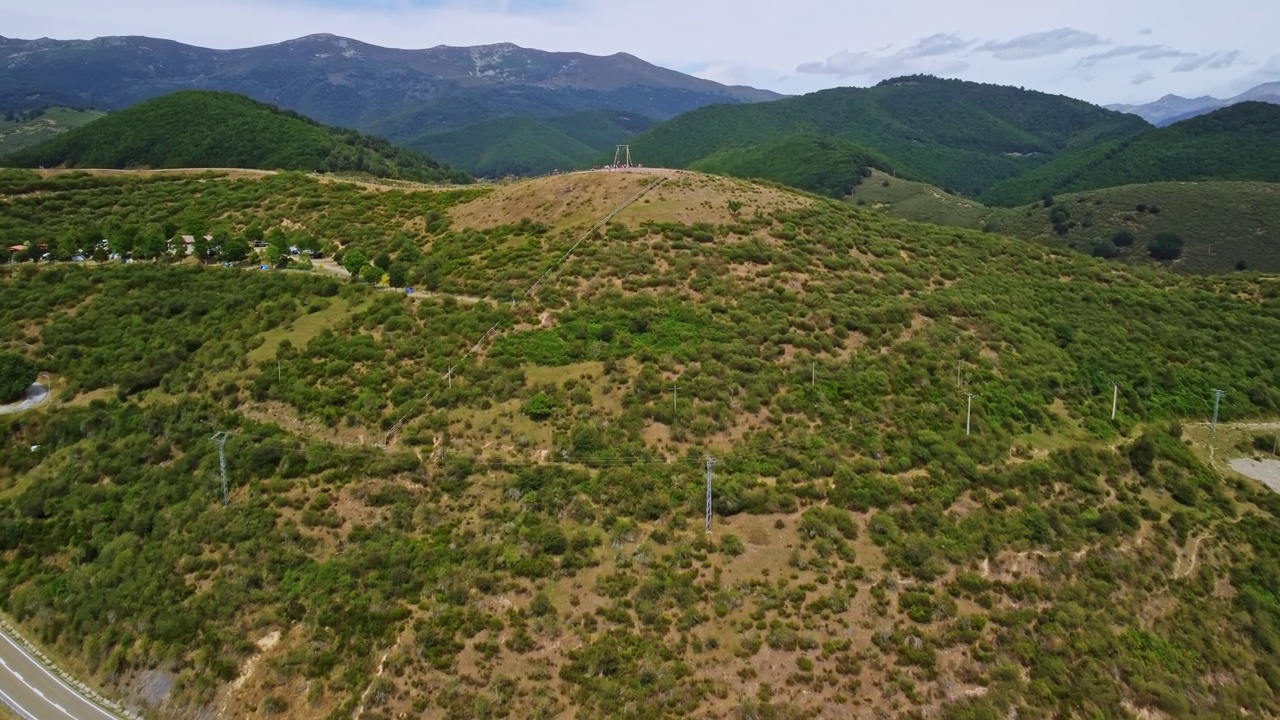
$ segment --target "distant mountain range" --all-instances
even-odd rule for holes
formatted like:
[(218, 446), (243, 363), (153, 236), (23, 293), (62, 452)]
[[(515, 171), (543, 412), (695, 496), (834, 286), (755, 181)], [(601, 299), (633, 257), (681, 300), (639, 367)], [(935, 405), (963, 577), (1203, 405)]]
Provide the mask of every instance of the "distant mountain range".
[(1280, 104), (1280, 82), (1273, 82), (1257, 86), (1230, 99), (1222, 99), (1206, 96), (1195, 98), (1186, 98), (1176, 95), (1167, 95), (1154, 102), (1139, 105), (1117, 104), (1105, 106), (1109, 109), (1138, 115), (1154, 125), (1162, 127), (1243, 102), (1253, 101)]
[[(231, 50), (214, 50), (148, 37), (108, 37), (85, 41), (0, 39), (0, 113), (56, 106), (117, 110), (182, 89), (226, 90), (301, 113), (324, 123), (373, 133), (415, 149), (459, 148), (455, 139), (437, 142), (430, 137), (512, 115), (542, 121), (540, 132), (565, 134), (564, 126), (578, 127), (573, 117), (587, 111), (607, 110), (628, 118), (619, 127), (645, 126), (706, 105), (763, 101), (782, 97), (769, 91), (720, 84), (656, 66), (624, 53), (604, 57), (575, 53), (552, 53), (505, 44), (471, 47), (437, 47), (419, 50), (389, 49), (323, 33), (268, 46)], [(501, 133), (514, 131), (516, 140), (528, 137), (529, 126), (490, 123), (467, 136), (466, 147), (509, 140)], [(582, 138), (569, 133), (567, 139), (603, 152), (584, 138), (601, 137), (588, 123)], [(545, 172), (561, 162), (561, 153), (533, 163), (533, 170)], [(468, 149), (454, 157), (464, 168), (478, 160), (478, 153)], [(555, 137), (543, 144), (563, 149), (567, 138)], [(613, 142), (618, 133), (605, 133)]]

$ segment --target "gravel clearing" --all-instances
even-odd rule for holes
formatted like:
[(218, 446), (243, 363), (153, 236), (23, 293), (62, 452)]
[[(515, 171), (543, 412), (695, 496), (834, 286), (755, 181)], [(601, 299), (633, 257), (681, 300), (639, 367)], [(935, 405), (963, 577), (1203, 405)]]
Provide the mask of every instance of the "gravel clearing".
[(1230, 462), (1231, 468), (1237, 472), (1263, 483), (1276, 492), (1280, 492), (1280, 460), (1270, 459), (1263, 459), (1259, 460), (1247, 458), (1238, 458)]

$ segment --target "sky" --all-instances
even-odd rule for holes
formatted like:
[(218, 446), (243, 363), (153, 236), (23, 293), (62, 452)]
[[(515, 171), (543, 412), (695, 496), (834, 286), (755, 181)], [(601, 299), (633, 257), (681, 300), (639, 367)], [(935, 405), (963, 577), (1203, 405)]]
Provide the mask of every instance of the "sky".
[(464, 46), (505, 42), (551, 51), (572, 51), (603, 55), (626, 52), (665, 67), (730, 84), (745, 84), (793, 95), (836, 86), (866, 86), (889, 77), (917, 73), (1018, 86), (1077, 97), (1100, 104), (1148, 102), (1166, 94), (1231, 96), (1263, 82), (1280, 80), (1280, 50), (1273, 38), (1280, 25), (1280, 3), (1273, 0), (1223, 0), (1193, 3), (1182, 0), (1078, 0), (1070, 3), (932, 0), (875, 3), (828, 0), (182, 0), (43, 0), (37, 4), (2, 0), (10, 7), (0, 10), (0, 35), (22, 38), (89, 38), (107, 35), (148, 35), (212, 48), (238, 48), (273, 43), (313, 33), (331, 33), (386, 47)]

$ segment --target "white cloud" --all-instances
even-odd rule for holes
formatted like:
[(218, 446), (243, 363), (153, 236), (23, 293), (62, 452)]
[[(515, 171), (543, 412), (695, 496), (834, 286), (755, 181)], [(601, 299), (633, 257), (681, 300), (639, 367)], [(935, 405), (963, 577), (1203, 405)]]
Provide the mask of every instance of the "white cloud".
[(1237, 50), (1232, 51), (1208, 53), (1186, 57), (1177, 63), (1172, 70), (1176, 73), (1189, 72), (1204, 69), (1216, 70), (1230, 68), (1240, 60), (1241, 52)]
[(1155, 60), (1167, 58), (1186, 58), (1195, 57), (1195, 53), (1183, 51), (1164, 45), (1127, 45), (1114, 47), (1102, 52), (1092, 54), (1080, 59), (1076, 64), (1077, 68), (1090, 67), (1102, 62), (1119, 58), (1134, 57), (1143, 60)]
[(1001, 60), (1024, 60), (1042, 58), (1060, 54), (1073, 50), (1094, 47), (1106, 44), (1105, 40), (1093, 33), (1066, 27), (1052, 30), (1021, 35), (1007, 40), (985, 42), (977, 48), (977, 52), (989, 52), (995, 58)]
[(1149, 70), (1144, 70), (1133, 76), (1130, 82), (1131, 85), (1138, 86), (1145, 84), (1155, 79), (1155, 74)]
[(957, 35), (939, 33), (919, 40), (909, 46), (895, 52), (876, 52), (843, 50), (820, 62), (807, 62), (797, 66), (797, 72), (809, 74), (825, 74), (844, 78), (861, 76), (877, 80), (890, 77), (915, 73), (951, 74), (965, 70), (970, 66), (965, 61), (946, 57), (958, 53), (976, 44)]

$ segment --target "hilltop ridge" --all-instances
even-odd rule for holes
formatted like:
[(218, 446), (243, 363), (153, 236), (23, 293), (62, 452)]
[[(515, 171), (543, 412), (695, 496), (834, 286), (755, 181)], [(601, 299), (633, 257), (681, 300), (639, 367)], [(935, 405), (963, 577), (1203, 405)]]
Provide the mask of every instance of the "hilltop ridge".
[(377, 138), (324, 126), (305, 117), (232, 94), (203, 91), (182, 91), (105, 116), (29, 148), (0, 158), (0, 163), (21, 167), (116, 168), (191, 168), (206, 167), (365, 173), (373, 176), (427, 182), (470, 183), (471, 177), (422, 155)]

